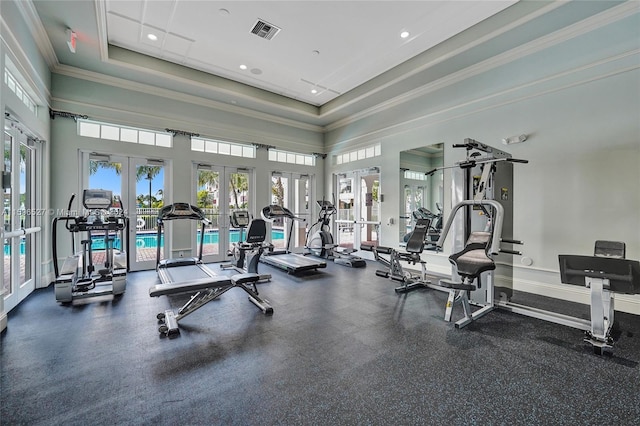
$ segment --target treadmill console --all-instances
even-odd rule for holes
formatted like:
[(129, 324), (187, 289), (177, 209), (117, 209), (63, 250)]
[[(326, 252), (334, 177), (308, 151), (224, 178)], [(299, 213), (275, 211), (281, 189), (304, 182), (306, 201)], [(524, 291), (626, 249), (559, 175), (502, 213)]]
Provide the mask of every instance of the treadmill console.
[(266, 207), (262, 210), (263, 215), (268, 219), (276, 218), (278, 217), (282, 217), (295, 218), (295, 215), (289, 210), (279, 205), (272, 204)]
[(112, 191), (99, 189), (85, 189), (83, 192), (83, 204), (86, 209), (93, 210), (106, 210), (110, 208), (112, 203)]
[(238, 210), (232, 212), (231, 219), (231, 225), (236, 228), (244, 228), (248, 226), (250, 222), (250, 216), (248, 211), (244, 210)]
[(163, 221), (163, 220), (186, 219), (205, 221), (207, 220), (203, 211), (197, 207), (187, 203), (179, 202), (163, 207), (158, 214), (158, 220)]

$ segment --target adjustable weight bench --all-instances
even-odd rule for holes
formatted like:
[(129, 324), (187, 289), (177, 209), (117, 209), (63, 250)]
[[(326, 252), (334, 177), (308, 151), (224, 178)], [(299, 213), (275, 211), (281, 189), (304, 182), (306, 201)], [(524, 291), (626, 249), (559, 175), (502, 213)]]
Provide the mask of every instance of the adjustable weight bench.
[[(424, 248), (425, 241), (430, 225), (430, 219), (418, 219), (405, 248), (406, 251), (400, 251), (390, 247), (367, 245), (361, 245), (360, 249), (373, 252), (376, 260), (388, 269), (386, 270), (377, 270), (376, 275), (404, 283), (395, 289), (396, 293), (405, 293), (420, 288), (425, 288), (430, 282), (426, 277), (426, 261), (422, 260), (420, 256)], [(404, 270), (401, 261), (405, 261), (413, 265), (420, 263), (421, 271), (419, 274)], [(381, 254), (389, 255), (388, 259), (379, 255)]]
[(195, 292), (188, 302), (179, 309), (177, 314), (170, 310), (159, 313), (157, 317), (161, 324), (158, 331), (169, 336), (179, 333), (178, 321), (195, 311), (209, 302), (216, 299), (232, 288), (239, 287), (249, 294), (249, 300), (267, 315), (273, 314), (273, 309), (267, 301), (259, 297), (255, 284), (260, 280), (260, 275), (252, 273), (235, 274), (229, 277), (221, 276), (195, 279), (177, 283), (157, 284), (148, 291), (151, 297), (182, 294)]

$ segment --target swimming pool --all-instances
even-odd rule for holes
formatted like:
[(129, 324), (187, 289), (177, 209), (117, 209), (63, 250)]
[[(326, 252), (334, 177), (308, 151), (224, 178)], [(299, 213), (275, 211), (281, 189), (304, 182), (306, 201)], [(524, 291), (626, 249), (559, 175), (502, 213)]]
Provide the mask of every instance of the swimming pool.
[[(135, 244), (137, 248), (157, 248), (157, 233), (137, 233)], [(219, 243), (219, 234), (218, 230), (213, 230), (209, 231), (205, 231), (204, 238), (204, 244), (206, 245)], [(101, 237), (92, 238), (92, 250), (104, 250), (104, 241)], [(273, 229), (271, 233), (272, 241), (284, 239), (284, 230)], [(231, 230), (230, 233), (229, 239), (231, 243), (237, 243), (239, 240), (239, 230)], [(114, 242), (116, 248), (120, 248), (120, 240), (118, 237)], [(164, 248), (164, 233), (160, 240), (160, 246)], [(200, 231), (197, 234), (198, 243), (200, 238)]]
[[(157, 233), (137, 233), (135, 243), (137, 248), (157, 248)], [(218, 244), (219, 240), (219, 234), (218, 230), (205, 231), (204, 238), (204, 244)], [(101, 236), (92, 236), (91, 250), (105, 250), (104, 238)], [(271, 241), (284, 240), (284, 231), (279, 229), (273, 229), (271, 233)], [(230, 230), (230, 243), (237, 243), (239, 240), (239, 230)], [(25, 240), (22, 238), (20, 245), (20, 255), (25, 255)], [(114, 241), (114, 247), (119, 250), (121, 246), (121, 240), (118, 236)], [(11, 255), (10, 245), (4, 244), (4, 255)], [(160, 241), (160, 246), (164, 248), (164, 233)], [(200, 237), (200, 231), (197, 234), (198, 242)]]

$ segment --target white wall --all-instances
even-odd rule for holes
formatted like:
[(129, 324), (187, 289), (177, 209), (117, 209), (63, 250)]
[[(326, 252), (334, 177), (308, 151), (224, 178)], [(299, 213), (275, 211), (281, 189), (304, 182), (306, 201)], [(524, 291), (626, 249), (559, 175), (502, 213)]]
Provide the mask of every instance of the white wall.
[[(130, 83), (111, 80), (111, 84), (55, 74), (52, 78), (53, 109), (87, 115), (93, 120), (162, 131), (167, 128), (197, 133), (202, 137), (241, 143), (256, 143), (272, 145), (280, 149), (303, 153), (321, 152), (323, 148), (321, 133), (302, 128), (239, 115), (229, 110), (218, 109), (198, 103), (190, 103), (178, 94), (171, 98), (155, 94), (153, 88), (137, 84), (132, 91)], [(52, 163), (64, 167), (54, 167), (51, 177), (51, 204), (54, 209), (66, 207), (70, 194), (79, 191), (79, 167), (78, 154), (80, 150), (156, 159), (168, 160), (171, 185), (164, 200), (168, 203), (180, 201), (195, 202), (195, 189), (192, 174), (194, 164), (205, 163), (222, 166), (246, 167), (253, 170), (255, 182), (254, 214), (259, 215), (260, 209), (271, 202), (271, 171), (282, 171), (315, 175), (316, 193), (322, 193), (323, 160), (319, 158), (315, 167), (302, 166), (268, 161), (268, 152), (264, 149), (257, 149), (257, 159), (251, 159), (190, 151), (190, 138), (181, 135), (175, 136), (173, 148), (161, 148), (77, 136), (76, 123), (71, 119), (56, 118), (51, 125), (53, 142)], [(175, 232), (172, 242), (173, 250), (182, 250), (194, 246), (188, 233)], [(63, 236), (60, 245), (64, 247)]]
[[(37, 178), (40, 184), (48, 179), (49, 165), (49, 119), (48, 110), (50, 99), (50, 74), (45, 61), (40, 53), (20, 11), (21, 4), (13, 1), (1, 1), (0, 6), (0, 71), (4, 77), (4, 67), (11, 67), (14, 75), (33, 100), (39, 104), (38, 116), (34, 115), (24, 104), (4, 83), (0, 83), (0, 128), (4, 129), (6, 125), (17, 125), (20, 130), (45, 142), (40, 147), (42, 163), (39, 168)], [(36, 271), (34, 279), (36, 287), (44, 287), (43, 279), (47, 274), (47, 261), (48, 251), (45, 247), (45, 236), (49, 229), (49, 223), (46, 217), (36, 216), (34, 225), (42, 227), (42, 232), (35, 236), (36, 251), (35, 262)], [(4, 297), (0, 295), (0, 331), (6, 327), (6, 313), (4, 309)], [(38, 195), (40, 203), (47, 203), (49, 194), (45, 191), (40, 191)], [(12, 121), (5, 121), (6, 112), (11, 114)], [(0, 276), (3, 276), (4, 262), (0, 266)]]
[[(525, 55), (512, 55), (517, 59), (493, 68), (487, 63), (468, 66), (468, 78), (452, 79), (446, 76), (424, 86), (424, 94), (331, 130), (326, 137), (327, 150), (332, 154), (377, 142), (382, 142), (381, 172), (385, 201), (382, 206), (383, 224), (388, 217), (398, 217), (400, 204), (399, 151), (439, 142), (445, 142), (445, 166), (464, 159), (464, 150), (451, 148), (469, 137), (512, 153), (514, 157), (530, 160), (528, 165), (514, 165), (515, 238), (524, 240), (523, 255), (533, 259), (531, 267), (517, 266), (514, 272), (515, 288), (588, 303), (585, 290), (560, 284), (557, 254), (592, 254), (595, 239), (625, 240), (628, 258), (640, 259), (640, 166), (640, 33), (640, 20), (637, 14), (577, 36), (566, 34), (566, 40)], [(616, 308), (640, 314), (640, 297), (621, 296)], [(434, 272), (448, 272), (450, 268), (444, 255), (424, 254)], [(396, 246), (399, 231), (395, 226), (383, 225), (381, 244)], [(531, 136), (525, 143), (506, 147), (500, 143), (502, 138), (523, 133)], [(450, 172), (445, 172), (445, 218), (450, 208)], [(332, 165), (330, 155), (327, 174), (345, 168)], [(360, 164), (349, 164), (356, 169)]]

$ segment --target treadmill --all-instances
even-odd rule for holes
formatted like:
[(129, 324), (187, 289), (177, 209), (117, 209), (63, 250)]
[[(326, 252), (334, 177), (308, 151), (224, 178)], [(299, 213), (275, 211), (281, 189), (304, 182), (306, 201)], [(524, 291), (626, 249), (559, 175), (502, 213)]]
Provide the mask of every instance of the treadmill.
[[(204, 239), (205, 225), (210, 223), (201, 209), (187, 203), (177, 203), (163, 207), (160, 211), (157, 220), (157, 235), (156, 270), (161, 283), (150, 288), (149, 293), (151, 297), (189, 293), (193, 295), (175, 314), (172, 308), (156, 315), (160, 323), (158, 331), (169, 336), (179, 334), (178, 321), (195, 311), (209, 302), (217, 299), (228, 290), (238, 287), (244, 290), (249, 296), (249, 300), (267, 315), (273, 314), (273, 309), (268, 301), (260, 297), (255, 284), (260, 279), (260, 275), (253, 273), (243, 273), (230, 276), (217, 275), (203, 263), (202, 258)], [(160, 243), (165, 220), (189, 219), (201, 222), (198, 256), (190, 258), (175, 258), (160, 260), (161, 254), (161, 247)]]
[(286, 271), (288, 274), (296, 274), (304, 271), (315, 270), (319, 268), (326, 268), (327, 264), (321, 260), (290, 252), (291, 241), (293, 230), (294, 220), (301, 220), (292, 212), (288, 209), (281, 206), (272, 204), (262, 209), (262, 217), (266, 220), (272, 222), (278, 218), (288, 218), (290, 222), (286, 249), (278, 251), (271, 249), (267, 251), (261, 256), (260, 261)]

